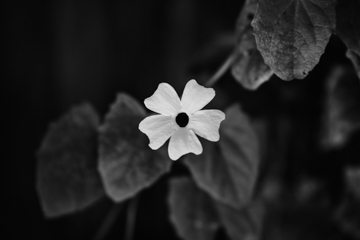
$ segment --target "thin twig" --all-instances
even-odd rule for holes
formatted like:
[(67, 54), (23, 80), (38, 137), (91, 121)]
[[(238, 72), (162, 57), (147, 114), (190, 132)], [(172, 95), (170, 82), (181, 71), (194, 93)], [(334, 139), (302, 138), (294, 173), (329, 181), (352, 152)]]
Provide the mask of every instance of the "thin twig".
[(205, 86), (210, 87), (216, 83), (225, 72), (226, 72), (233, 62), (235, 58), (235, 54), (231, 54), (220, 67), (215, 73), (205, 84)]
[(118, 215), (118, 214), (123, 207), (123, 204), (114, 204), (104, 219), (100, 227), (93, 238), (93, 240), (103, 240), (106, 236), (106, 235), (109, 231), (111, 227), (115, 221)]
[(132, 240), (133, 238), (135, 226), (137, 210), (138, 206), (139, 196), (137, 196), (131, 200), (127, 208), (127, 217), (125, 233), (125, 240)]

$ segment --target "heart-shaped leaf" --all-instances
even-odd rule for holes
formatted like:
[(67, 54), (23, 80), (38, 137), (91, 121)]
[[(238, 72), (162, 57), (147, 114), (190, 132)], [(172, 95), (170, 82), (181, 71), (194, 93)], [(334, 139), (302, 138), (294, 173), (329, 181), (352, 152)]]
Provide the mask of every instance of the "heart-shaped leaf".
[(146, 115), (145, 111), (141, 105), (135, 100), (126, 94), (119, 94), (115, 102), (111, 107), (110, 111), (107, 115), (103, 124), (100, 128), (100, 149), (99, 170), (104, 184), (105, 190), (109, 197), (117, 202), (122, 201), (135, 195), (142, 189), (151, 185), (163, 174), (169, 170), (171, 161), (164, 153), (161, 149), (154, 151), (149, 148), (147, 137), (138, 128), (139, 123)]
[(98, 116), (91, 106), (87, 105), (83, 105), (73, 109), (59, 120), (51, 125), (37, 155), (37, 182), (36, 186), (38, 191), (42, 208), (47, 217), (54, 217), (69, 213), (86, 207), (104, 195), (104, 193), (97, 169), (97, 140)]
[(216, 207), (220, 220), (226, 231), (232, 240), (242, 240), (247, 239), (252, 240), (259, 239), (260, 234), (262, 229), (262, 225), (264, 214), (264, 206), (260, 202), (256, 202), (252, 203), (240, 210), (232, 208), (232, 207), (216, 202)]
[(338, 0), (336, 7), (336, 33), (343, 41), (350, 50), (355, 51), (360, 56), (360, 14), (359, 16), (360, 8), (360, 0)]
[(175, 178), (170, 181), (170, 191), (168, 201), (170, 212), (170, 219), (176, 229), (178, 234), (184, 239), (189, 240), (209, 240), (214, 239), (215, 232), (219, 227), (219, 223), (216, 211), (213, 205), (211, 198), (197, 187), (190, 178), (183, 177), (181, 178)]
[(258, 0), (247, 0), (244, 5), (241, 11), (237, 21), (236, 28), (237, 44), (236, 42), (235, 56), (236, 54), (232, 67), (232, 74), (237, 81), (246, 89), (253, 90), (257, 89), (260, 85), (266, 81), (271, 77), (273, 73), (271, 69), (265, 64), (263, 59), (258, 49), (257, 48), (255, 38), (253, 34), (253, 29), (250, 24), (255, 14), (257, 7)]
[(184, 161), (189, 168), (198, 186), (208, 192), (214, 198), (219, 201), (238, 209), (242, 208), (250, 199), (252, 194), (257, 175), (259, 160), (259, 146), (257, 137), (247, 116), (241, 112), (238, 105), (233, 105), (226, 110), (226, 118), (221, 125), (220, 130), (220, 138), (219, 142), (203, 142), (203, 153), (200, 155), (187, 155)]
[(263, 57), (266, 64), (268, 64), (277, 76), (284, 80), (291, 80), (295, 78), (302, 79), (311, 71), (318, 62), (325, 49), (331, 35), (335, 27), (335, 0), (280, 0), (276, 1), (260, 0), (258, 6), (257, 12), (252, 23), (256, 40), (257, 46)]

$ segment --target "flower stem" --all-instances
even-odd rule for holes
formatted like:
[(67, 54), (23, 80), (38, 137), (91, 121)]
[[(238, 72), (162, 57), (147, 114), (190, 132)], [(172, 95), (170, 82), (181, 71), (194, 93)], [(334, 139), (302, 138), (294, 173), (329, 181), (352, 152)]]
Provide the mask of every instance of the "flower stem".
[(93, 238), (93, 240), (103, 240), (106, 236), (106, 235), (109, 231), (111, 227), (115, 221), (118, 214), (123, 207), (124, 204), (114, 204), (110, 209), (103, 222)]
[(131, 200), (128, 205), (127, 210), (127, 219), (126, 224), (125, 235), (124, 239), (127, 240), (132, 240), (133, 238), (134, 233), (135, 225), (137, 210), (138, 206), (139, 196), (137, 196)]
[(235, 58), (235, 54), (231, 54), (220, 67), (215, 73), (205, 84), (205, 86), (210, 87), (216, 83), (220, 78), (226, 72), (233, 62)]

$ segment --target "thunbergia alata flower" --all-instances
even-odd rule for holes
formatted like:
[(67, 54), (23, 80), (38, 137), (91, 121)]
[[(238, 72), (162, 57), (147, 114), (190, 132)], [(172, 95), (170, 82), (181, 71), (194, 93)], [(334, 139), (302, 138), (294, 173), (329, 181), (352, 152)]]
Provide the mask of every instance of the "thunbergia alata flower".
[(215, 142), (220, 139), (219, 132), (220, 123), (225, 119), (225, 114), (219, 110), (200, 110), (214, 98), (216, 92), (211, 88), (206, 88), (200, 85), (194, 80), (190, 80), (186, 85), (180, 100), (176, 92), (172, 86), (166, 83), (160, 83), (155, 93), (144, 101), (146, 108), (160, 114), (147, 117), (139, 124), (140, 131), (147, 135), (150, 141), (149, 145), (151, 149), (155, 150), (159, 148), (170, 138), (168, 149), (169, 157), (173, 160), (177, 160), (183, 155), (191, 152), (197, 155), (201, 154), (203, 150), (200, 142), (195, 134), (208, 140)]

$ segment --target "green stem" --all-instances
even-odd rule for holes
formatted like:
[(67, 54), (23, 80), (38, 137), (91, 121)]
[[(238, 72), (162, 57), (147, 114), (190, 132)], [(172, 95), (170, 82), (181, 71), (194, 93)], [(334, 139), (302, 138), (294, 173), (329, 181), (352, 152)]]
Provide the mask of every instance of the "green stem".
[(131, 200), (127, 208), (127, 219), (126, 223), (127, 223), (125, 231), (125, 240), (132, 240), (133, 238), (135, 226), (137, 210), (138, 206), (139, 196), (137, 196)]
[(106, 236), (116, 219), (118, 214), (123, 207), (123, 204), (114, 204), (109, 211), (100, 227), (93, 238), (93, 240), (103, 240)]
[(215, 73), (205, 84), (206, 87), (210, 87), (216, 83), (220, 78), (229, 68), (233, 62), (235, 58), (235, 54), (231, 54), (220, 67)]

